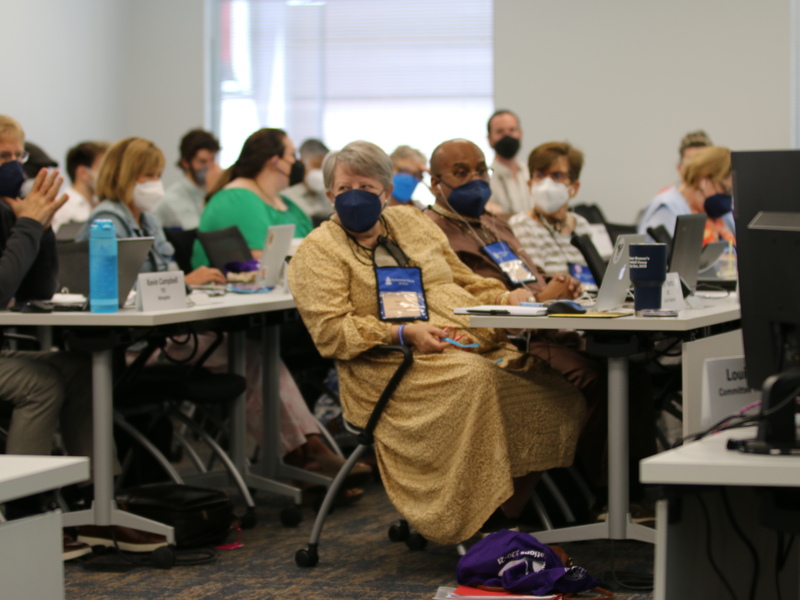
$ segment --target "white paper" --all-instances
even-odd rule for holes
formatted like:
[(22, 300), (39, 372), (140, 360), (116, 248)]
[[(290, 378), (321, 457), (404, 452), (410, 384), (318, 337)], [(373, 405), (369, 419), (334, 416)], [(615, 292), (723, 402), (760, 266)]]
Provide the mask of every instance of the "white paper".
[(57, 293), (52, 296), (51, 300), (53, 304), (63, 305), (74, 304), (81, 304), (85, 303), (87, 299), (84, 295), (80, 294)]
[(470, 307), (461, 307), (453, 309), (455, 314), (469, 314), (504, 315), (527, 316), (542, 316), (546, 315), (547, 307), (532, 307), (512, 305), (481, 305)]
[(137, 309), (143, 311), (168, 310), (186, 308), (187, 304), (186, 297), (186, 286), (183, 271), (168, 271), (166, 272), (142, 273), (138, 274), (138, 292)]
[(604, 224), (590, 224), (591, 231), (590, 234), (591, 240), (603, 260), (608, 260), (612, 255), (614, 250), (612, 241)]
[(685, 303), (681, 287), (680, 276), (677, 272), (670, 272), (667, 276), (662, 287), (662, 293), (661, 308), (669, 310), (685, 310)]

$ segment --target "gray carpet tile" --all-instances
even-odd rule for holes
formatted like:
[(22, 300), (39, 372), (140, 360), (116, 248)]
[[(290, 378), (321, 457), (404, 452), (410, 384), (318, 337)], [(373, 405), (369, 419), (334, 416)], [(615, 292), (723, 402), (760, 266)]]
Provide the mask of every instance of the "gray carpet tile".
[[(288, 500), (262, 494), (256, 496), (258, 522), (255, 528), (240, 533), (244, 548), (221, 552), (216, 562), (197, 566), (177, 566), (168, 571), (139, 566), (125, 572), (105, 572), (86, 569), (106, 566), (119, 567), (116, 557), (103, 556), (84, 561), (72, 561), (65, 564), (66, 598), (70, 600), (154, 600), (158, 599), (213, 600), (329, 599), (334, 600), (429, 600), (440, 586), (455, 586), (455, 568), (458, 558), (455, 547), (431, 544), (422, 552), (411, 552), (401, 543), (391, 543), (387, 537), (388, 525), (398, 517), (378, 481), (365, 485), (366, 493), (362, 501), (352, 506), (337, 508), (326, 523), (320, 548), (320, 564), (313, 568), (301, 569), (294, 564), (294, 552), (306, 543), (313, 521), (311, 508), (303, 508), (304, 521), (296, 528), (284, 528), (279, 521), (280, 510), (290, 505)], [(612, 541), (591, 541), (563, 545), (576, 563), (585, 567), (594, 575), (612, 584), (610, 573)], [(653, 549), (651, 545), (637, 542), (614, 542), (615, 567), (619, 570), (652, 573)], [(652, 593), (616, 589), (619, 598), (634, 600), (651, 600)], [(241, 510), (241, 500), (232, 491), (232, 497)]]

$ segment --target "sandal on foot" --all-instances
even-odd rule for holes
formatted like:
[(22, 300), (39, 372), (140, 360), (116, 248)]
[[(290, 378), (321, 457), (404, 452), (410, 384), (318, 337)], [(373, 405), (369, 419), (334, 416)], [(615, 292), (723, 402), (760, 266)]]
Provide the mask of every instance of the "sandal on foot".
[[(309, 455), (309, 461), (304, 468), (310, 471), (317, 472), (321, 474), (332, 478), (336, 476), (347, 460), (335, 454)], [(356, 486), (367, 482), (371, 477), (373, 473), (371, 467), (358, 461), (352, 468), (346, 479), (347, 485), (352, 486)]]

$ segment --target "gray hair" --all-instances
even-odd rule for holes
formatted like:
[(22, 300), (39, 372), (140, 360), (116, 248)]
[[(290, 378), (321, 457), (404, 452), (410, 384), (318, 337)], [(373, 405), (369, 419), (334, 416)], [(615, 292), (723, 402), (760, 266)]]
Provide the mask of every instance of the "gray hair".
[(299, 152), (301, 159), (306, 158), (317, 158), (326, 156), (328, 154), (329, 150), (322, 141), (314, 138), (309, 138), (302, 143), (299, 148)]
[(417, 161), (423, 164), (427, 164), (427, 157), (422, 152), (407, 145), (400, 145), (391, 153), (390, 158), (393, 162), (399, 160), (409, 158)]
[(386, 188), (392, 186), (393, 174), (392, 162), (383, 150), (375, 144), (365, 141), (354, 141), (345, 146), (342, 150), (330, 152), (326, 157), (322, 167), (325, 187), (331, 191), (333, 184), (333, 179), (336, 168), (340, 166), (354, 174), (375, 179)]

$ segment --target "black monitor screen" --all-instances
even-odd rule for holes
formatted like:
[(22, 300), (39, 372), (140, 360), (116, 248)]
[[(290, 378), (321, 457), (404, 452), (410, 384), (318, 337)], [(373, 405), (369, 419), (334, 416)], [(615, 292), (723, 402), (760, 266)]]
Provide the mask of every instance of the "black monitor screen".
[(747, 378), (751, 388), (760, 389), (766, 378), (793, 366), (800, 366), (800, 221), (800, 150), (732, 152), (733, 181), (740, 297)]

